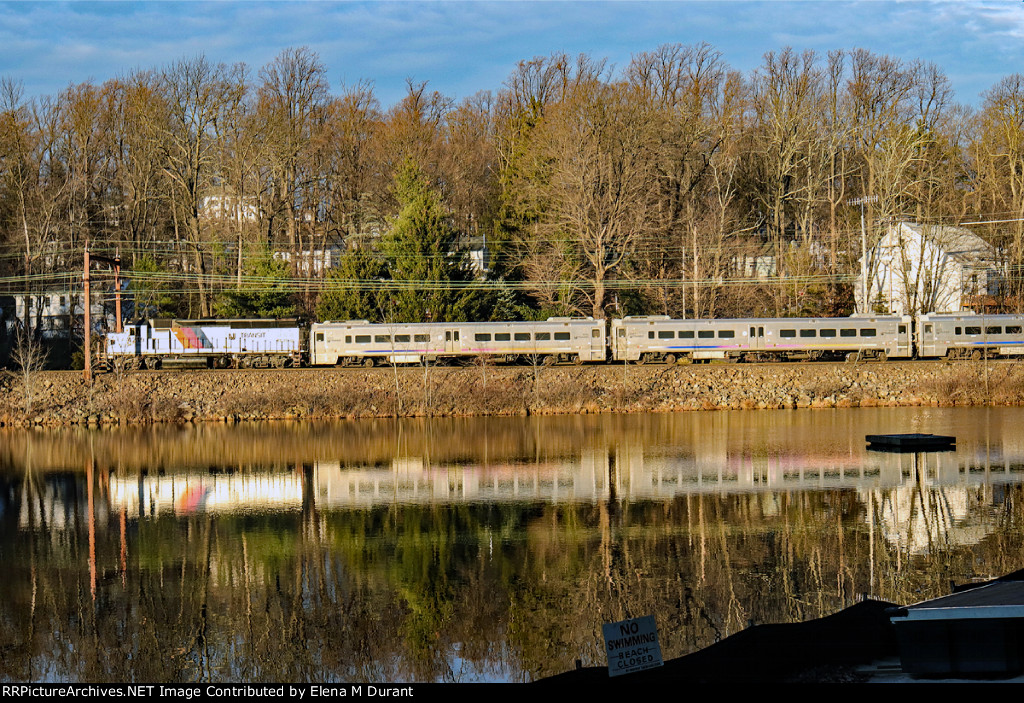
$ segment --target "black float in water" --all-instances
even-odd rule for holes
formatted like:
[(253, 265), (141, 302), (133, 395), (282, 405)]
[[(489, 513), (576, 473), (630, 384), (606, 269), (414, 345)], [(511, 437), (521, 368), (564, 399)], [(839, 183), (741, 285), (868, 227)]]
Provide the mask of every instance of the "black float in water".
[(950, 450), (956, 445), (956, 438), (952, 436), (913, 433), (905, 434), (866, 435), (869, 450), (879, 451), (912, 452), (939, 451)]

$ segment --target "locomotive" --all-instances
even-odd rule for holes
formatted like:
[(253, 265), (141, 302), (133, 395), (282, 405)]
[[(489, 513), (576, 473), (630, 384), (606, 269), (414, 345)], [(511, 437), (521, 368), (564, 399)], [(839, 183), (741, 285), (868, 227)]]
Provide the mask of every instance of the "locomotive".
[(278, 368), (304, 366), (364, 366), (453, 362), (481, 358), (505, 364), (666, 363), (713, 361), (845, 360), (849, 361), (921, 358), (975, 359), (1024, 355), (1024, 315), (930, 314), (915, 317), (874, 315), (828, 318), (675, 319), (665, 316), (633, 316), (607, 321), (590, 318), (553, 317), (543, 321), (420, 323), (371, 323), (365, 320), (303, 324), (296, 320), (249, 319), (195, 320), (150, 319), (126, 325), (124, 333), (107, 335), (100, 360), (108, 366), (139, 369), (191, 365), (213, 368)]

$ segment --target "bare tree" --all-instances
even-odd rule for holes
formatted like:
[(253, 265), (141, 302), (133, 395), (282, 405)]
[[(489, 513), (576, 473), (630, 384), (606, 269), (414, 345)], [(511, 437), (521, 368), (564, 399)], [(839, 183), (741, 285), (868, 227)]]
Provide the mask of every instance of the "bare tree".
[(553, 109), (539, 141), (539, 157), (549, 164), (544, 179), (533, 184), (535, 199), (546, 207), (539, 231), (551, 241), (564, 240), (574, 249), (586, 272), (586, 280), (576, 281), (580, 295), (589, 300), (593, 317), (604, 318), (608, 283), (616, 275), (654, 219), (652, 195), (654, 187), (654, 146), (644, 102), (640, 101), (628, 85), (590, 81), (573, 89), (565, 101)]
[(47, 360), (48, 354), (39, 337), (31, 332), (26, 326), (22, 325), (17, 329), (13, 346), (11, 350), (11, 358), (16, 368), (15, 372), (10, 372), (20, 387), (25, 415), (30, 414), (36, 393), (36, 387), (39, 374), (44, 370)]

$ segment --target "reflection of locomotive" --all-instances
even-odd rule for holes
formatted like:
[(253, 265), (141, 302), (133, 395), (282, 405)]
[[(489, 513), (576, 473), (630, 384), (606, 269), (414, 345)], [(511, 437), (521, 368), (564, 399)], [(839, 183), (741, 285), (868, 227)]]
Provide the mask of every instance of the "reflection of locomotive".
[(752, 361), (807, 359), (885, 360), (889, 358), (977, 358), (1024, 355), (1024, 315), (925, 314), (916, 318), (891, 316), (860, 316), (845, 318), (672, 319), (666, 316), (628, 317), (606, 322), (589, 318), (550, 318), (544, 322), (374, 323), (359, 321), (315, 323), (307, 327), (293, 320), (152, 320), (127, 325), (124, 333), (107, 335), (103, 359), (109, 365), (120, 364), (132, 368), (152, 368), (190, 362), (209, 367), (261, 367), (402, 364), (432, 363), (484, 357), (498, 363), (666, 362), (711, 360)]

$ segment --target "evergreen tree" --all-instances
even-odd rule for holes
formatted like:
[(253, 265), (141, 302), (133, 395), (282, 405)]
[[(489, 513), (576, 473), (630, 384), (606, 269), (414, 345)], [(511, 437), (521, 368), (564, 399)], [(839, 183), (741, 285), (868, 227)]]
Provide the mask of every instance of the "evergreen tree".
[(182, 306), (180, 296), (174, 296), (167, 289), (169, 276), (166, 268), (160, 265), (152, 255), (146, 254), (136, 260), (128, 275), (131, 282), (130, 289), (134, 295), (134, 312), (130, 313), (136, 318), (171, 317), (178, 317)]
[(371, 250), (361, 248), (347, 252), (337, 267), (330, 270), (327, 275), (324, 290), (319, 299), (316, 309), (317, 318), (322, 321), (334, 320), (338, 321), (360, 319), (375, 321), (381, 320), (386, 306), (385, 301), (386, 297), (382, 292), (378, 282), (386, 276), (386, 265), (377, 253)]
[(391, 278), (395, 283), (386, 305), (385, 318), (394, 322), (437, 321), (460, 321), (470, 319), (482, 319), (479, 314), (487, 315), (482, 297), (466, 288), (475, 279), (467, 255), (459, 245), (459, 236), (441, 203), (439, 197), (415, 162), (407, 160), (400, 169), (395, 182), (395, 194), (402, 208), (391, 231), (382, 241), (382, 248), (386, 258)]
[(249, 318), (281, 318), (294, 316), (296, 312), (287, 287), (289, 266), (287, 261), (274, 259), (269, 250), (264, 249), (251, 257), (244, 268), (243, 287), (235, 291), (226, 291), (217, 306), (217, 315), (224, 317)]

